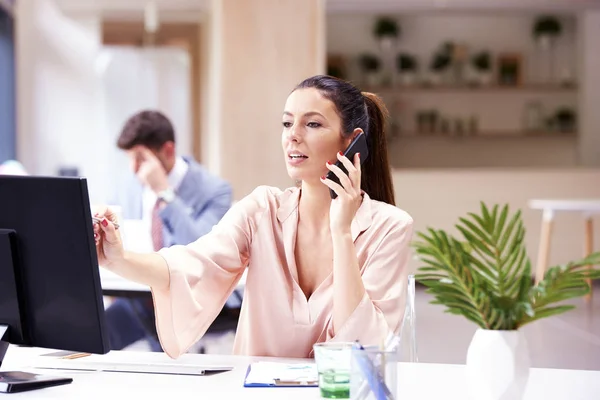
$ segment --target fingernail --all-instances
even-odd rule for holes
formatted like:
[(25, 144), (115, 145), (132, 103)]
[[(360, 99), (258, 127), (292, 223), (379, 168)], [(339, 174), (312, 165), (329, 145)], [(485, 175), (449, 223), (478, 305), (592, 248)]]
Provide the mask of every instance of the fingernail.
[(327, 161), (327, 165), (331, 165), (332, 163), (329, 161)]
[(108, 221), (104, 218), (101, 222), (104, 227), (107, 227), (108, 225)]
[(97, 239), (98, 238), (98, 234), (96, 233), (94, 233), (94, 238)]
[(341, 156), (343, 156), (343, 152), (340, 151), (338, 154)]
[(357, 155), (360, 160), (360, 154), (358, 151)]
[(325, 180), (326, 178), (327, 177), (323, 176), (322, 175), (321, 180)]

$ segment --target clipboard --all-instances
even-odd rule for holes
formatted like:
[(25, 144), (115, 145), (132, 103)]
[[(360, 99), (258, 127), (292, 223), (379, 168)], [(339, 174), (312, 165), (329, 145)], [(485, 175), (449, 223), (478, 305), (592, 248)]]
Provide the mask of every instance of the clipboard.
[[(278, 377), (273, 377), (269, 379), (265, 379), (261, 382), (249, 382), (248, 378), (254, 364), (250, 364), (246, 372), (244, 380), (244, 387), (289, 387), (318, 387), (318, 377), (311, 379), (282, 379)], [(281, 364), (282, 370), (284, 370), (288, 364)]]

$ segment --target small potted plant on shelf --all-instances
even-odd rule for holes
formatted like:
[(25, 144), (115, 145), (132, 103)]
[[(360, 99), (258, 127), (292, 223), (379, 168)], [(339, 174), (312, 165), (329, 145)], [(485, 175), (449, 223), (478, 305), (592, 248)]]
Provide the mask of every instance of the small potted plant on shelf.
[(461, 217), (456, 227), (463, 237), (457, 238), (443, 230), (430, 228), (425, 232), (416, 233), (421, 240), (414, 243), (418, 257), (425, 265), (421, 267), (416, 275), (416, 280), (428, 287), (427, 292), (434, 296), (433, 304), (440, 304), (446, 307), (446, 312), (463, 316), (479, 327), (471, 341), (466, 358), (467, 383), (473, 400), (521, 399), (529, 377), (530, 361), (527, 342), (520, 328), (537, 320), (566, 312), (574, 308), (574, 304), (560, 304), (564, 301), (583, 296), (590, 292), (590, 280), (600, 278), (600, 270), (590, 267), (600, 264), (600, 253), (594, 253), (585, 258), (548, 269), (543, 279), (538, 284), (533, 284), (530, 260), (526, 254), (525, 233), (520, 211), (510, 215), (508, 204), (500, 208), (497, 204), (491, 209), (481, 202), (481, 212)]
[(575, 113), (572, 109), (568, 108), (561, 108), (556, 111), (555, 116), (555, 125), (559, 132), (567, 133), (575, 131), (576, 119)]
[(477, 83), (485, 85), (489, 85), (492, 79), (491, 62), (491, 57), (489, 52), (485, 51), (480, 52), (475, 54), (472, 58), (472, 63), (473, 67), (477, 74)]
[(533, 35), (540, 47), (544, 49), (548, 49), (552, 44), (553, 40), (561, 34), (562, 30), (562, 26), (560, 22), (556, 17), (549, 15), (545, 15), (537, 18), (534, 23), (533, 28)]
[(401, 30), (397, 22), (393, 19), (389, 17), (381, 17), (376, 20), (373, 30), (374, 35), (379, 42), (381, 48), (389, 52), (395, 45), (401, 33)]
[(400, 81), (402, 85), (410, 85), (414, 83), (416, 77), (417, 67), (417, 60), (413, 55), (405, 53), (399, 53), (396, 59), (396, 66), (400, 77)]
[(433, 55), (430, 66), (431, 73), (430, 82), (435, 85), (441, 84), (443, 74), (447, 71), (451, 63), (451, 56), (446, 52), (438, 52)]
[(379, 72), (381, 63), (379, 58), (371, 54), (366, 53), (359, 57), (359, 64), (360, 68), (364, 75), (366, 85), (371, 87), (376, 86), (380, 84), (380, 77)]

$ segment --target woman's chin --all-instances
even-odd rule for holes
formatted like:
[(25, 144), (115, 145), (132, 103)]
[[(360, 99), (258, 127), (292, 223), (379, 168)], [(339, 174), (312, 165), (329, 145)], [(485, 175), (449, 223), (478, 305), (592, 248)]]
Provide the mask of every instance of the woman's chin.
[(291, 179), (295, 181), (300, 181), (311, 184), (311, 185), (316, 184), (322, 184), (320, 181), (320, 176), (315, 176), (315, 174), (313, 173), (307, 173), (303, 171), (300, 171), (292, 169), (288, 169), (288, 173)]

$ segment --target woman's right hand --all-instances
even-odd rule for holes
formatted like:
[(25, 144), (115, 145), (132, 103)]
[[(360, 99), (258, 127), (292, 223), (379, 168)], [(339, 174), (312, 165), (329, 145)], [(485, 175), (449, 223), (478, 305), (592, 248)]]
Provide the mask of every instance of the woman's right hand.
[(116, 265), (124, 260), (125, 252), (119, 231), (113, 223), (118, 223), (116, 214), (107, 207), (98, 207), (94, 212), (94, 217), (99, 218), (101, 222), (93, 224), (95, 242), (99, 265), (108, 269)]

